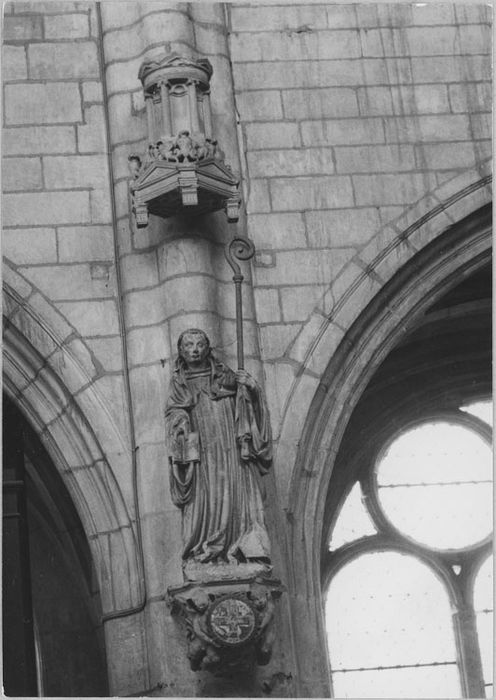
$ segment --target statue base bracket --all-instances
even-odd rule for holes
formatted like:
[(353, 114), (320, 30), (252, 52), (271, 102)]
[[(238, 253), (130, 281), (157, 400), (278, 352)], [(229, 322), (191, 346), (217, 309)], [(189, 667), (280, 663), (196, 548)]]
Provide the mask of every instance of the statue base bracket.
[(169, 588), (167, 601), (173, 616), (177, 616), (184, 625), (188, 642), (188, 656), (192, 670), (208, 670), (217, 675), (238, 671), (249, 671), (255, 663), (266, 665), (271, 657), (273, 635), (271, 629), (274, 610), (274, 601), (281, 596), (283, 589), (280, 581), (273, 578), (255, 575), (250, 577), (227, 580), (223, 579), (215, 580), (211, 577), (204, 581), (190, 581), (181, 586)]

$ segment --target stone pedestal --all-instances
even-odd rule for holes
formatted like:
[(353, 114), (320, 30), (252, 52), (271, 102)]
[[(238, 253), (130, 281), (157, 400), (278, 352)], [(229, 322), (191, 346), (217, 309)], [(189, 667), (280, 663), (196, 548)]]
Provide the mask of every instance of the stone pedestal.
[[(188, 642), (188, 656), (192, 670), (208, 670), (217, 675), (229, 674), (234, 670), (240, 672), (250, 671), (255, 664), (266, 665), (271, 657), (273, 634), (271, 626), (274, 609), (274, 602), (282, 593), (281, 583), (267, 573), (251, 571), (258, 564), (234, 565), (225, 564), (219, 567), (204, 565), (205, 570), (201, 581), (189, 581), (179, 587), (168, 588), (168, 602), (172, 615), (180, 619), (185, 629)], [(238, 575), (249, 574), (244, 578), (233, 578), (234, 572)], [(245, 573), (243, 566), (249, 567)], [(213, 572), (219, 568), (218, 575)]]

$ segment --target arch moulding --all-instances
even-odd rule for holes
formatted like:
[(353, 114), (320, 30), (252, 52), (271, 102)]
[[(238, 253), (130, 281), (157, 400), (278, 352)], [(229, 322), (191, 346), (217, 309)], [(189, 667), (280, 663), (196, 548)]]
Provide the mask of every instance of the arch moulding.
[[(116, 479), (112, 462), (114, 456), (127, 459), (129, 449), (107, 412), (97, 389), (91, 386), (91, 378), (71, 349), (74, 345), (74, 334), (70, 333), (63, 340), (36, 312), (28, 301), (32, 291), (21, 277), (10, 268), (8, 274), (9, 283), (3, 282), (3, 389), (7, 396), (21, 411), (38, 435), (64, 482), (75, 505), (90, 545), (99, 585), (103, 615), (109, 616), (139, 605), (144, 595), (143, 567), (136, 532), (136, 522), (131, 518), (128, 505)], [(93, 424), (99, 422), (99, 433), (108, 435), (108, 440), (104, 450)], [(84, 388), (84, 410), (80, 405), (73, 387)], [(55, 318), (56, 310), (51, 306), (51, 312), (59, 330), (67, 325), (63, 317)], [(56, 369), (63, 368), (63, 380)], [(80, 340), (75, 346), (81, 351)]]
[[(283, 497), (283, 507), (287, 515), (289, 564), (287, 584), (291, 591), (294, 616), (301, 628), (299, 639), (312, 639), (312, 644), (304, 644), (296, 651), (302, 682), (302, 692), (310, 695), (317, 688), (326, 696), (330, 688), (320, 580), (321, 528), (328, 485), (341, 439), (354, 407), (377, 368), (411, 325), (431, 305), (464, 277), (470, 275), (490, 260), (492, 239), (488, 178), (465, 187), (450, 200), (454, 208), (449, 226), (446, 219), (449, 201), (431, 211), (397, 237), (397, 242), (375, 256), (363, 276), (345, 298), (341, 298), (321, 324), (320, 331), (310, 340), (304, 364), (308, 371), (303, 370), (289, 400), (296, 409), (286, 411), (277, 454), (277, 464), (288, 464), (288, 488)], [(370, 280), (389, 256), (397, 259), (386, 266), (389, 272), (386, 278), (378, 273), (374, 294), (370, 293)], [(357, 291), (361, 284), (367, 285), (369, 304), (365, 305)], [(417, 244), (408, 246), (404, 243), (412, 235)], [(350, 319), (336, 326), (336, 318)], [(300, 430), (302, 413), (306, 416), (304, 427)], [(452, 223), (455, 213), (459, 213), (459, 223)], [(323, 371), (317, 371), (317, 365), (323, 365)]]

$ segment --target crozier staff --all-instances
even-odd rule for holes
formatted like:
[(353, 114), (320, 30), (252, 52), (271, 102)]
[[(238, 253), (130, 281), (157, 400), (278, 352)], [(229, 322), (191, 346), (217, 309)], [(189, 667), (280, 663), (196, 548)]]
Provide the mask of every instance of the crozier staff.
[(271, 431), (268, 412), (261, 388), (251, 375), (244, 370), (233, 371), (213, 355), (207, 335), (200, 329), (187, 329), (178, 338), (178, 353), (165, 414), (170, 466), (170, 486), (173, 503), (183, 509), (183, 559), (204, 562), (226, 561), (231, 563), (251, 561), (270, 562), (270, 550), (258, 480), (271, 467), (272, 453)]

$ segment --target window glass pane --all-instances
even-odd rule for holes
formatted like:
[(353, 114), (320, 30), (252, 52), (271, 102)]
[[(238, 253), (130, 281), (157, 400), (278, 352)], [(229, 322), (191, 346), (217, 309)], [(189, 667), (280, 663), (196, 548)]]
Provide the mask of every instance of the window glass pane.
[(460, 407), (460, 410), (464, 411), (473, 415), (479, 418), (484, 421), (491, 426), (493, 425), (493, 406), (492, 401), (482, 401), (480, 402), (476, 402), (466, 406)]
[[(326, 600), (326, 620), (330, 658), (336, 697), (460, 697), (460, 693), (454, 639), (448, 595), (440, 581), (428, 567), (413, 557), (395, 552), (374, 552), (361, 555), (341, 569), (331, 580)], [(412, 677), (412, 685), (400, 696), (391, 684), (402, 676), (403, 682)], [(391, 667), (387, 674), (382, 670), (375, 670), (379, 667)], [(368, 669), (366, 681), (365, 671), (356, 672), (357, 669)], [(411, 669), (417, 664), (427, 664), (423, 667)]]
[(390, 521), (402, 532), (416, 541), (434, 548), (447, 549), (463, 548), (480, 541), (490, 534), (492, 527), (492, 459), (490, 446), (476, 433), (462, 426), (443, 422), (433, 422), (424, 424), (406, 432), (393, 442), (377, 466), (377, 478), (379, 502)]
[[(493, 557), (491, 556), (484, 563), (481, 567), (477, 575), (474, 586), (474, 606), (477, 617), (477, 626), (483, 669), (484, 680), (485, 684), (492, 684), (493, 678)], [(490, 697), (489, 693), (485, 696)]]
[(357, 482), (352, 488), (342, 507), (333, 530), (330, 543), (330, 549), (334, 550), (343, 545), (361, 537), (368, 535), (372, 535), (377, 532), (367, 511), (361, 500), (361, 491), (360, 486)]
[(447, 665), (445, 666), (398, 669), (387, 669), (379, 671), (369, 671), (342, 673), (333, 673), (333, 690), (335, 698), (453, 698), (460, 697), (459, 677), (456, 665)]

